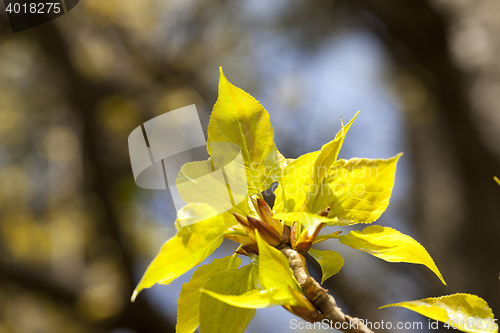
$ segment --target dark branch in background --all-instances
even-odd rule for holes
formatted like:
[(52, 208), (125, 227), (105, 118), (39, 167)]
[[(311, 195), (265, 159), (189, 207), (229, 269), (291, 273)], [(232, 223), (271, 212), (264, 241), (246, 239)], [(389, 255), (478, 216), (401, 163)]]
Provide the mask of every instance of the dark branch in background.
[(17, 264), (11, 264), (0, 261), (0, 280), (2, 284), (9, 283), (15, 284), (35, 292), (44, 293), (50, 295), (51, 300), (64, 304), (65, 306), (75, 304), (78, 297), (78, 291), (67, 287), (55, 282), (54, 279), (49, 276), (40, 274), (32, 270)]
[[(110, 193), (115, 184), (117, 171), (105, 164), (102, 158), (104, 154), (99, 136), (99, 129), (96, 117), (96, 108), (105, 96), (116, 92), (112, 84), (91, 82), (75, 70), (69, 57), (71, 53), (66, 41), (54, 23), (50, 22), (36, 29), (36, 36), (43, 50), (62, 76), (65, 83), (67, 101), (83, 122), (84, 161), (87, 163), (84, 169), (84, 178), (86, 190), (95, 193), (103, 204), (104, 219), (99, 226), (101, 235), (109, 237), (119, 245), (121, 261), (126, 271), (125, 279), (127, 290), (131, 295), (136, 283), (133, 274), (134, 269), (133, 260), (133, 254), (123, 239), (119, 220), (116, 215)], [(112, 323), (104, 324), (102, 328), (119, 327), (127, 327), (141, 333), (146, 332), (174, 332), (174, 326), (162, 316), (156, 312), (144, 298), (140, 298), (134, 303), (126, 303), (123, 311)]]
[(294, 250), (289, 246), (285, 246), (280, 250), (287, 258), (296, 279), (301, 286), (305, 296), (320, 312), (311, 312), (302, 308), (292, 308), (297, 315), (310, 322), (322, 322), (325, 318), (334, 328), (342, 327), (340, 330), (347, 333), (374, 333), (364, 325), (359, 320), (343, 313), (341, 309), (337, 306), (335, 299), (310, 276), (307, 269), (305, 258), (298, 252)]
[[(48, 296), (51, 302), (56, 303), (59, 308), (75, 308), (79, 295), (78, 290), (60, 284), (54, 281), (52, 277), (46, 274), (35, 272), (31, 269), (26, 268), (21, 265), (4, 263), (0, 261), (0, 283), (5, 286), (17, 286), (20, 288), (26, 289), (34, 294)], [(102, 324), (89, 321), (75, 311), (70, 316), (71, 321), (80, 323), (80, 327), (96, 332), (100, 331), (104, 328)], [(122, 326), (110, 325), (106, 329), (118, 328)]]

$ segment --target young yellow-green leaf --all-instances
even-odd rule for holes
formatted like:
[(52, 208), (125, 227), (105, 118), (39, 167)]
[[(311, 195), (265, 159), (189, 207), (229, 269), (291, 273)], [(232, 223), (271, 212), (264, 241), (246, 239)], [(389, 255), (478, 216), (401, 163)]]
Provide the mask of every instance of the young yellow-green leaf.
[(336, 224), (341, 225), (360, 223), (371, 223), (378, 219), (388, 206), (393, 187), (397, 162), (401, 155), (401, 154), (389, 159), (367, 159), (355, 158), (348, 160), (340, 160), (333, 164), (325, 180), (321, 192), (316, 201), (316, 206), (321, 207), (331, 205), (329, 217), (337, 217), (341, 223)]
[(336, 161), (346, 135), (349, 129), (353, 122), (356, 118), (359, 113), (359, 110), (355, 116), (351, 119), (347, 125), (342, 126), (341, 130), (337, 133), (334, 139), (328, 143), (322, 146), (320, 153), (316, 159), (314, 165), (313, 176), (315, 179), (316, 183), (320, 183), (322, 179), (326, 176), (327, 172), (332, 164)]
[[(195, 223), (186, 223), (187, 225), (179, 229), (176, 235), (167, 241), (162, 247), (160, 251), (151, 263), (134, 291), (131, 299), (134, 301), (140, 291), (145, 288), (149, 288), (156, 283), (168, 285), (172, 281), (200, 263), (214, 251), (223, 242), (223, 234), (226, 227), (223, 216), (219, 215), (207, 220)], [(190, 210), (193, 206), (208, 209), (211, 207), (204, 205), (188, 205), (179, 211), (178, 216), (184, 216), (187, 220), (190, 215)]]
[(292, 212), (301, 211), (304, 204), (307, 201), (306, 205), (307, 211), (315, 214), (326, 208), (329, 204), (324, 205), (324, 207), (319, 208), (314, 204), (316, 197), (322, 194), (317, 190), (321, 188), (321, 183), (331, 166), (336, 160), (343, 143), (346, 133), (357, 116), (357, 113), (347, 125), (343, 126), (332, 141), (324, 145), (320, 151), (309, 153), (301, 156), (288, 164), (283, 173), (280, 184), (276, 190), (276, 201), (275, 208), (276, 212)]
[[(255, 310), (232, 306), (226, 302), (223, 302), (206, 294), (201, 295), (200, 310), (200, 333), (230, 332), (243, 333), (251, 320), (255, 315)], [(239, 295), (247, 292), (252, 275), (253, 265), (247, 265), (239, 269), (228, 270), (220, 272), (212, 276), (204, 286), (205, 289), (221, 297), (228, 295)]]
[(491, 310), (483, 299), (474, 295), (460, 293), (436, 298), (428, 298), (420, 300), (390, 304), (379, 308), (394, 307), (401, 307), (406, 308), (435, 320), (438, 320), (462, 331), (475, 333), (478, 332), (498, 332), (498, 326)]
[(339, 236), (339, 241), (343, 244), (368, 253), (376, 257), (389, 262), (402, 262), (425, 265), (439, 277), (443, 284), (446, 284), (439, 270), (433, 260), (424, 247), (411, 237), (391, 228), (374, 225), (365, 228), (363, 231), (351, 231), (348, 235)]
[[(217, 168), (212, 165), (213, 159), (206, 160), (187, 163), (183, 165), (176, 180), (176, 188), (184, 201), (189, 204), (192, 203), (204, 203), (209, 205), (219, 214), (234, 209), (238, 205), (247, 199), (248, 192), (246, 184), (246, 174), (241, 155), (235, 157), (233, 162), (229, 162), (224, 165), (217, 163)], [(245, 213), (237, 210), (236, 210), (240, 215)], [(228, 142), (224, 144), (230, 145)]]
[(272, 182), (277, 180), (284, 162), (274, 143), (274, 133), (268, 113), (258, 101), (249, 94), (233, 85), (226, 78), (220, 68), (219, 96), (212, 112), (208, 128), (208, 145), (209, 153), (212, 154), (210, 146), (211, 143), (228, 142), (236, 145), (240, 148), (246, 170), (249, 195), (258, 193), (268, 188)]
[(277, 212), (289, 212), (300, 211), (306, 200), (312, 180), (312, 173), (314, 162), (320, 152), (316, 151), (302, 155), (287, 165), (283, 172), (280, 183), (275, 191), (276, 195), (274, 210)]
[[(298, 298), (303, 297), (301, 293), (301, 289), (294, 277), (289, 265), (287, 258), (278, 250), (270, 245), (262, 239), (256, 230), (257, 239), (259, 250), (259, 256), (251, 256), (253, 268), (258, 270), (258, 282), (252, 274), (252, 280), (253, 284), (263, 288), (263, 290), (257, 289), (251, 290), (241, 295), (232, 295), (224, 294), (211, 290), (208, 286), (202, 290), (214, 298), (231, 305), (244, 308), (261, 308), (280, 305), (285, 305), (306, 306), (307, 301)], [(256, 266), (254, 260), (257, 259), (258, 263)]]
[(257, 241), (259, 250), (258, 263), (259, 277), (259, 281), (263, 288), (267, 289), (276, 288), (286, 291), (288, 291), (288, 286), (292, 287), (293, 290), (300, 291), (301, 289), (296, 280), (291, 269), (290, 268), (288, 260), (285, 255), (262, 239), (257, 230), (256, 231)]
[(340, 254), (334, 251), (328, 250), (317, 250), (312, 248), (307, 252), (320, 264), (322, 271), (322, 277), (321, 284), (330, 277), (339, 272), (343, 265), (344, 261)]
[(284, 305), (298, 305), (295, 301), (291, 293), (278, 288), (272, 288), (263, 290), (255, 289), (247, 292), (241, 295), (223, 295), (204, 289), (202, 291), (216, 299), (233, 306), (249, 309), (253, 309)]
[(324, 241), (328, 239), (334, 238), (338, 239), (340, 236), (338, 235), (342, 232), (341, 231), (337, 231), (335, 232), (330, 234), (320, 235), (318, 236), (314, 239), (313, 244), (315, 244)]
[(282, 175), (282, 171), (286, 168), (287, 164), (294, 160), (295, 159), (289, 159), (285, 158), (276, 148), (276, 160), (279, 166), (279, 173), (274, 173), (273, 175), (273, 179), (274, 181), (278, 181), (280, 180)]
[(230, 256), (220, 259), (215, 259), (210, 263), (199, 267), (194, 273), (188, 283), (183, 284), (178, 301), (178, 311), (176, 329), (176, 333), (193, 333), (199, 325), (200, 311), (200, 304), (201, 294), (200, 289), (204, 287), (208, 280), (217, 273), (222, 271), (235, 269), (241, 265), (241, 259), (234, 256)]
[(252, 274), (250, 279), (249, 280), (249, 285), (248, 290), (258, 289), (262, 289), (264, 288), (260, 285), (258, 271), (258, 256), (257, 254), (249, 253), (250, 263), (252, 266)]
[(312, 236), (312, 234), (316, 228), (318, 226), (322, 223), (326, 223), (331, 221), (333, 219), (306, 212), (293, 212), (289, 213), (279, 213), (274, 215), (274, 218), (286, 221), (288, 226), (294, 222), (299, 222), (307, 228), (309, 232), (309, 236)]

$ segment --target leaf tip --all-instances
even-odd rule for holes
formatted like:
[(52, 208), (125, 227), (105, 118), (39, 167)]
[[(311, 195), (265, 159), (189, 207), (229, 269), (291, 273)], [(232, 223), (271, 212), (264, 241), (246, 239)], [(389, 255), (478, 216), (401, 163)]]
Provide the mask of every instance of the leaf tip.
[(132, 296), (131, 296), (130, 300), (132, 303), (136, 301), (135, 300), (137, 297), (140, 291), (140, 290), (136, 288), (133, 292)]
[(219, 65), (220, 78), (220, 82), (225, 81), (227, 81), (227, 79), (224, 74), (223, 70), (222, 65)]

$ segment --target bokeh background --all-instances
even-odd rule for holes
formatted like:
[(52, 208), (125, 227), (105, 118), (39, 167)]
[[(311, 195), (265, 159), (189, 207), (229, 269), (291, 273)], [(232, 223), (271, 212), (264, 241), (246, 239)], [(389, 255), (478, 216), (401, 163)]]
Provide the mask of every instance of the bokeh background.
[[(168, 286), (157, 286), (142, 293), (134, 304), (129, 301), (133, 288), (164, 241), (174, 234), (175, 213), (169, 192), (140, 189), (135, 185), (128, 155), (127, 137), (134, 128), (155, 116), (186, 105), (196, 104), (205, 129), (216, 97), (220, 64), (229, 80), (256, 97), (270, 113), (278, 147), (286, 157), (295, 158), (331, 140), (340, 127), (340, 117), (348, 121), (358, 110), (362, 111), (350, 131), (340, 157), (386, 158), (405, 152), (398, 166), (393, 199), (378, 224), (395, 228), (414, 237), (426, 247), (446, 279), (448, 288), (423, 266), (387, 263), (364, 253), (342, 247), (334, 240), (321, 246), (341, 252), (346, 262), (341, 272), (325, 283), (346, 313), (374, 321), (421, 321), (426, 329), (429, 320), (406, 309), (377, 309), (380, 305), (459, 292), (474, 293), (486, 299), (496, 314), (500, 316), (500, 188), (492, 179), (500, 174), (500, 1), (494, 0), (338, 0), (334, 1), (250, 0), (224, 1), (182, 0), (82, 0), (76, 8), (57, 20), (13, 35), (1, 4), (0, 31), (0, 333), (59, 333), (86, 332), (139, 333), (174, 332), (179, 289), (192, 272)], [(289, 332), (291, 315), (279, 307), (258, 311), (247, 332)], [(237, 244), (227, 241), (211, 258), (231, 254)], [(310, 271), (319, 278), (319, 268), (311, 261)]]

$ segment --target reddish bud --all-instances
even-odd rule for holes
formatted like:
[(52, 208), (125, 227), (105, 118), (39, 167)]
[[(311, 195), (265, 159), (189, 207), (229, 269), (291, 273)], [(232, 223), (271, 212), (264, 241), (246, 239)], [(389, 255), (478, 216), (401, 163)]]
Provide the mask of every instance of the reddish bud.
[(267, 224), (266, 224), (261, 221), (250, 216), (247, 216), (248, 221), (253, 227), (259, 231), (259, 233), (263, 239), (271, 245), (274, 246), (278, 246), (281, 242), (281, 235), (273, 228)]
[(248, 235), (253, 242), (256, 242), (256, 239), (254, 229), (255, 229), (252, 225), (248, 220), (247, 217), (245, 217), (239, 214), (235, 213), (233, 213), (233, 214), (244, 230)]

